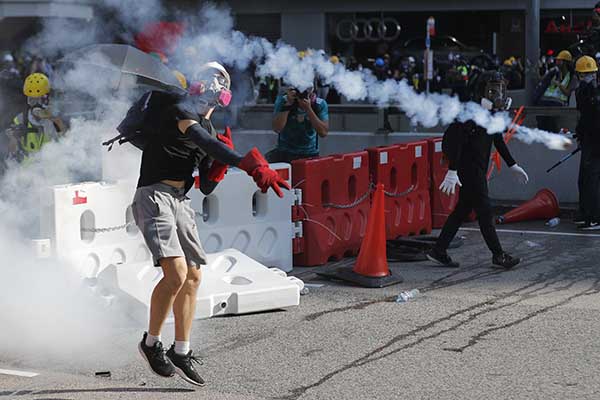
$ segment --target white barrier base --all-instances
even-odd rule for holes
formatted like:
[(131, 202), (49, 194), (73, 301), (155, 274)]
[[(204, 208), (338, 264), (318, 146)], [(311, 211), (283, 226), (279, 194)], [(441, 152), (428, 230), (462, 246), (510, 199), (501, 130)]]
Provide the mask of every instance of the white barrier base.
[[(208, 264), (202, 267), (202, 279), (198, 294), (195, 319), (209, 318), (217, 315), (242, 314), (278, 309), (299, 305), (300, 291), (305, 284), (296, 277), (287, 277), (287, 273), (275, 268), (268, 268), (235, 249), (228, 249), (218, 253), (208, 254)], [(162, 271), (148, 262), (129, 264), (111, 264), (105, 268), (94, 278), (87, 277), (85, 281), (90, 288), (110, 305), (127, 309), (121, 310), (138, 320), (143, 320), (140, 314), (145, 309), (144, 317), (148, 314), (151, 292), (162, 276)]]

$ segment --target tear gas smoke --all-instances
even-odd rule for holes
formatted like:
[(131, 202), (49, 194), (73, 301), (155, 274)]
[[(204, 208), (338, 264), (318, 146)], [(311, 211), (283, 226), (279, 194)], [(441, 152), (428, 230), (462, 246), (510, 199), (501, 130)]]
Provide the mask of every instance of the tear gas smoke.
[[(350, 101), (366, 101), (384, 107), (390, 106), (397, 107), (405, 113), (414, 125), (421, 125), (428, 128), (441, 124), (447, 124), (454, 120), (464, 121), (471, 118), (491, 134), (504, 132), (512, 121), (507, 113), (491, 113), (474, 102), (462, 103), (457, 98), (439, 94), (426, 95), (422, 93), (417, 93), (404, 81), (399, 82), (391, 79), (379, 82), (370, 70), (352, 71), (348, 70), (341, 64), (332, 64), (322, 51), (310, 50), (306, 56), (299, 60), (296, 48), (281, 42), (274, 45), (262, 38), (248, 37), (239, 32), (233, 30), (233, 18), (228, 10), (208, 4), (201, 11), (202, 23), (186, 25), (200, 27), (188, 30), (180, 42), (180, 51), (174, 59), (175, 65), (189, 77), (194, 77), (194, 68), (208, 61), (215, 60), (243, 69), (252, 63), (257, 64), (257, 76), (270, 76), (283, 79), (287, 84), (303, 90), (313, 85), (316, 77), (333, 86)], [(552, 149), (562, 149), (571, 144), (568, 138), (540, 130), (521, 129), (515, 137), (527, 143), (540, 142)]]
[[(51, 103), (51, 109), (63, 108), (69, 109), (84, 97), (93, 97), (86, 112), (99, 118), (86, 119), (80, 116), (70, 119), (68, 132), (57, 141), (48, 143), (25, 165), (10, 163), (6, 172), (0, 179), (0, 249), (3, 255), (0, 308), (0, 355), (3, 361), (17, 366), (22, 362), (29, 366), (50, 367), (60, 370), (68, 367), (89, 369), (117, 367), (130, 360), (130, 355), (119, 348), (119, 343), (125, 343), (123, 348), (134, 348), (140, 328), (136, 326), (135, 335), (121, 333), (137, 323), (106, 307), (99, 295), (93, 293), (81, 277), (82, 271), (64, 261), (37, 258), (30, 243), (32, 239), (40, 238), (40, 217), (52, 201), (48, 187), (55, 185), (92, 181), (119, 179), (135, 179), (139, 168), (140, 151), (126, 147), (107, 156), (101, 142), (117, 133), (115, 129), (134, 99), (127, 96), (128, 79), (120, 81), (123, 90), (117, 91), (87, 63), (78, 64), (59, 80), (54, 81), (54, 88), (78, 94), (61, 99), (59, 108), (55, 97)], [(77, 36), (75, 31), (61, 37)], [(124, 210), (114, 210), (121, 214)]]

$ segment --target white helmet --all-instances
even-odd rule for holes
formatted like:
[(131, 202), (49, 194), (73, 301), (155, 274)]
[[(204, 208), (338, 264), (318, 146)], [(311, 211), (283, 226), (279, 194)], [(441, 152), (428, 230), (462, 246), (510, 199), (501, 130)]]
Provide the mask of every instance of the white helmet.
[(197, 75), (197, 79), (200, 80), (208, 81), (216, 77), (219, 85), (230, 89), (231, 79), (229, 74), (223, 65), (215, 61), (211, 61), (202, 65), (198, 71)]

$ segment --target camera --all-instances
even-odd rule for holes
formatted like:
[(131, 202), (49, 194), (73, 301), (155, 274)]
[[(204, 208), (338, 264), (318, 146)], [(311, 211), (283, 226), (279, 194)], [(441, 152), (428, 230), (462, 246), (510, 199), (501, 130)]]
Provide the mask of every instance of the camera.
[(297, 97), (300, 99), (308, 99), (310, 96), (310, 92), (309, 90), (305, 90), (301, 92), (298, 92), (297, 90)]

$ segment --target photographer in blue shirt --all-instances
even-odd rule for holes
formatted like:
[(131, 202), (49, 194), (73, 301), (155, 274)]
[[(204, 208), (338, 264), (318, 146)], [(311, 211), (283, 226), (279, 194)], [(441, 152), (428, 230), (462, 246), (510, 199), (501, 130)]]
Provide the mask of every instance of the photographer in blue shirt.
[(289, 162), (293, 160), (317, 156), (319, 155), (318, 137), (327, 137), (329, 126), (328, 106), (325, 100), (316, 96), (312, 87), (303, 91), (296, 88), (289, 88), (284, 95), (279, 95), (275, 102), (273, 122), (272, 126), (274, 131), (279, 134), (277, 147), (266, 154), (268, 162)]

